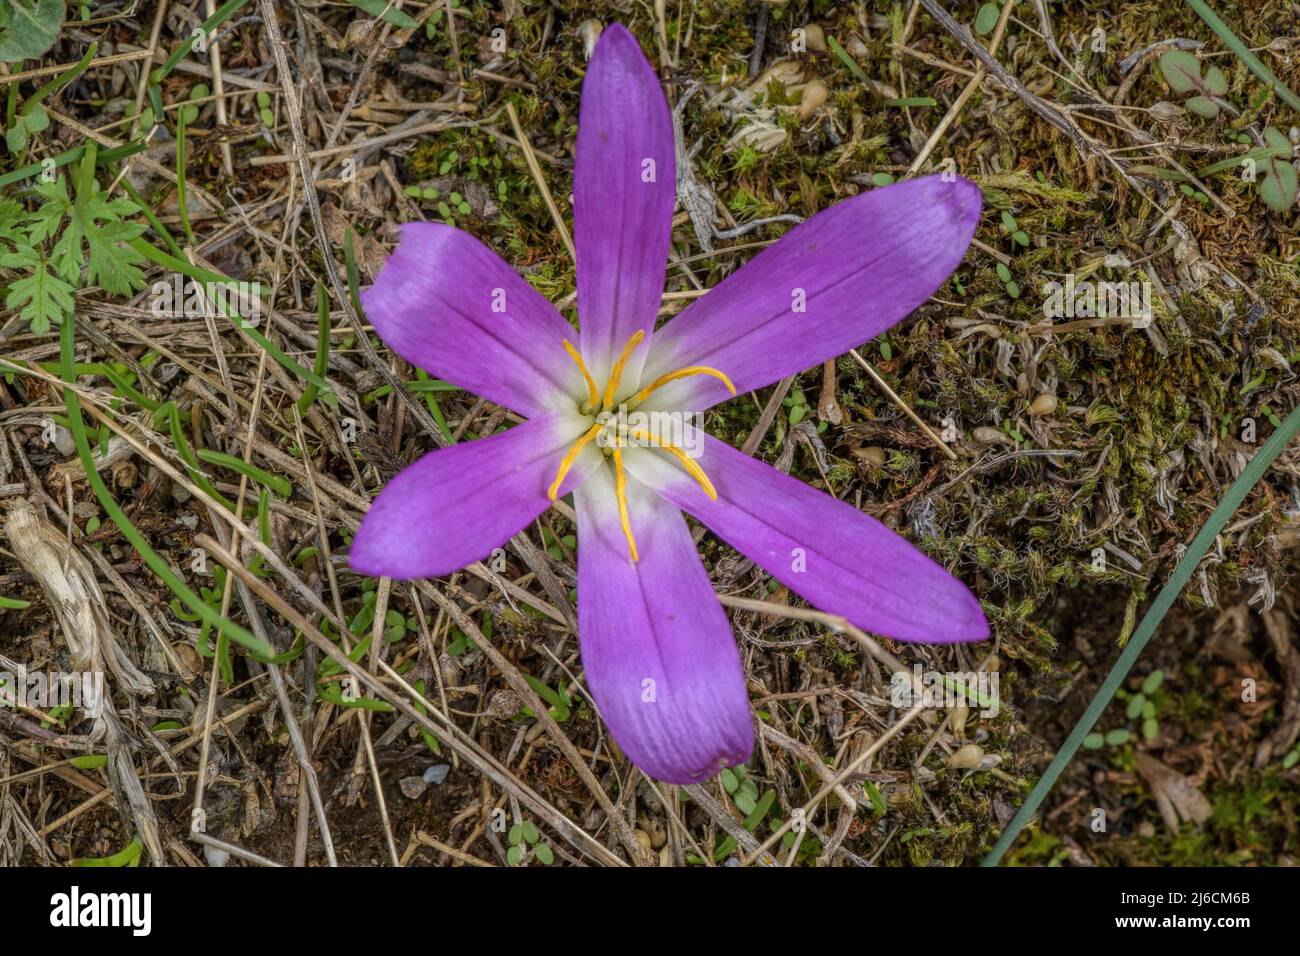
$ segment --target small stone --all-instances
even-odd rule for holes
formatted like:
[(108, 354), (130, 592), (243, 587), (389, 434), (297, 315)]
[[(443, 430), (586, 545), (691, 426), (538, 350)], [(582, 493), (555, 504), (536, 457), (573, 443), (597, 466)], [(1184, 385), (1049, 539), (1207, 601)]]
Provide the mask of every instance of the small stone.
[(947, 763), (952, 768), (972, 769), (978, 767), (984, 756), (984, 749), (977, 744), (965, 744), (948, 757)]
[(399, 780), (399, 787), (404, 796), (412, 800), (417, 799), (423, 795), (428, 788), (428, 784), (423, 777), (415, 776), (409, 776)]
[(814, 79), (805, 85), (803, 91), (799, 108), (799, 117), (806, 118), (810, 116), (826, 102), (828, 95), (828, 90), (825, 84), (819, 80)]
[(75, 442), (69, 430), (61, 425), (56, 425), (54, 431), (54, 439), (53, 443), (56, 449), (64, 456), (71, 456), (77, 451)]
[(825, 40), (825, 35), (822, 27), (815, 23), (810, 23), (803, 27), (805, 43), (807, 50), (813, 52), (826, 52), (827, 48)]
[(1015, 444), (1014, 439), (1000, 429), (990, 426), (979, 426), (973, 430), (972, 436), (978, 443), (986, 445), (998, 443), (1005, 444)]
[(493, 717), (504, 720), (512, 717), (522, 709), (523, 703), (519, 695), (510, 689), (502, 689), (493, 694), (487, 708), (487, 713)]
[(206, 844), (203, 844), (203, 850), (204, 856), (207, 863), (210, 867), (217, 868), (221, 868), (225, 866), (230, 858), (229, 852), (223, 849)]
[(887, 455), (884, 449), (879, 446), (870, 446), (860, 450), (856, 453), (858, 457), (865, 461), (873, 467), (879, 468), (885, 466), (887, 459)]
[(446, 764), (437, 764), (429, 767), (423, 774), (422, 779), (428, 784), (436, 786), (441, 785), (447, 778), (450, 772), (450, 765)]
[(1028, 409), (1029, 415), (1033, 417), (1040, 417), (1053, 414), (1056, 410), (1058, 406), (1058, 399), (1053, 395), (1042, 393), (1035, 397)]

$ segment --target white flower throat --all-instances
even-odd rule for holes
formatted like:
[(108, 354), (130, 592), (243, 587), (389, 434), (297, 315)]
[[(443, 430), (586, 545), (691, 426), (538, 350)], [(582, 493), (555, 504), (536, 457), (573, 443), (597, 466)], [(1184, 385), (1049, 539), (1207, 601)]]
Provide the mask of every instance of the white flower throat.
[(615, 407), (615, 397), (620, 385), (623, 371), (632, 353), (645, 338), (644, 330), (638, 330), (629, 339), (611, 370), (603, 392), (599, 389), (577, 349), (566, 339), (563, 346), (580, 371), (588, 392), (587, 397), (578, 407), (579, 412), (594, 422), (573, 444), (560, 462), (555, 478), (548, 490), (549, 500), (556, 500), (560, 487), (582, 450), (594, 440), (605, 456), (613, 461), (616, 493), (622, 529), (628, 542), (630, 559), (637, 562), (639, 556), (628, 513), (623, 450), (632, 447), (652, 447), (672, 455), (689, 475), (696, 480), (710, 499), (716, 500), (717, 492), (708, 477), (680, 442), (674, 443), (655, 424), (652, 416), (633, 421), (637, 406), (656, 390), (673, 381), (697, 375), (709, 375), (721, 381), (734, 397), (736, 391), (729, 377), (720, 370), (706, 366), (689, 366), (660, 376)]

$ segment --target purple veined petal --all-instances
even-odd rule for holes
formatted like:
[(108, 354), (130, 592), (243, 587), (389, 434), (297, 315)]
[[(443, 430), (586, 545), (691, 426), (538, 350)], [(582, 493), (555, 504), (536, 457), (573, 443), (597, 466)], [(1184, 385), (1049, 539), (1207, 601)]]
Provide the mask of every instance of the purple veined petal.
[(467, 233), (444, 224), (419, 222), (402, 225), (399, 244), (384, 265), (372, 286), (360, 293), (365, 312), (382, 340), (407, 361), (429, 373), (529, 417), (569, 405), (573, 397), (585, 394), (578, 372), (562, 346), (564, 338), (576, 338), (571, 327), (552, 305), (482, 242)]
[(714, 502), (669, 458), (645, 448), (624, 456), (629, 472), (706, 525), (717, 535), (820, 610), (842, 616), (861, 629), (901, 640), (922, 643), (968, 642), (986, 639), (990, 630), (977, 599), (962, 582), (878, 520), (697, 430), (701, 452), (695, 460), (714, 485), (719, 497)]
[[(643, 382), (685, 366), (706, 365), (728, 374), (739, 393), (750, 391), (843, 354), (888, 329), (928, 299), (959, 265), (974, 234), (980, 214), (981, 194), (976, 184), (959, 177), (951, 183), (936, 175), (875, 189), (835, 205), (800, 224), (671, 320), (659, 333), (642, 375)], [(671, 383), (645, 403), (647, 408), (700, 411), (731, 396), (720, 381), (700, 376)]]
[(629, 759), (650, 776), (670, 783), (689, 784), (709, 779), (725, 767), (745, 762), (753, 749), (753, 730), (742, 664), (727, 618), (715, 595), (682, 515), (676, 508), (632, 479), (628, 483), (629, 518), (638, 545), (639, 561), (632, 562), (620, 522), (610, 469), (601, 467), (575, 493), (578, 530), (578, 604), (581, 656), (590, 690), (611, 733)]
[[(637, 40), (619, 23), (605, 27), (590, 61), (582, 87), (573, 182), (577, 296), (583, 357), (597, 382), (603, 387), (613, 363), (636, 329), (651, 335), (661, 301), (675, 196), (675, 142), (669, 110), (656, 73), (643, 54)], [(634, 381), (648, 349), (643, 343), (627, 365), (626, 379)]]
[[(395, 476), (370, 506), (353, 541), (348, 564), (359, 573), (402, 579), (434, 577), (448, 574), (484, 558), (535, 519), (551, 504), (546, 493), (566, 452), (583, 432), (585, 424), (575, 413), (554, 413), (525, 422), (497, 435), (429, 452)], [(582, 453), (560, 489), (561, 496), (575, 489), (601, 460), (601, 454), (590, 444)]]

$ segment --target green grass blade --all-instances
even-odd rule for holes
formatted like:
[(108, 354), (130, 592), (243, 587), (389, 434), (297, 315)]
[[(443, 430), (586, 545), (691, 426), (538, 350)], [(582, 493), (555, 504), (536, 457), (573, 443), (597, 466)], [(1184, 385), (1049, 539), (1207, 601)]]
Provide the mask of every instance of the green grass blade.
[[(133, 142), (98, 153), (96, 162), (101, 165), (109, 165), (143, 151), (145, 147), (144, 142)], [(0, 189), (41, 174), (45, 167), (44, 162), (29, 164), (0, 176)], [(57, 168), (72, 164), (82, 159), (88, 149), (86, 144), (52, 157), (53, 167)]]
[(223, 467), (237, 472), (262, 485), (283, 498), (289, 498), (292, 493), (292, 484), (288, 480), (249, 463), (239, 458), (213, 449), (201, 448), (197, 453), (199, 458), (206, 463)]
[[(319, 279), (316, 284), (316, 295), (318, 324), (317, 333), (317, 348), (313, 372), (323, 379), (328, 371), (328, 360), (330, 344), (330, 302), (327, 288)], [(305, 415), (318, 396), (320, 389), (310, 382), (298, 402), (299, 412)]]
[(188, 608), (213, 627), (249, 649), (265, 655), (274, 654), (274, 648), (245, 629), (214, 611), (178, 577), (169, 565), (147, 542), (119, 506), (97, 471), (87, 437), (78, 396), (75, 390), (75, 317), (69, 316), (64, 320), (60, 337), (63, 378), (69, 387), (63, 391), (70, 429), (82, 464), (93, 492), (102, 507), (148, 566)]
[[(155, 87), (172, 71), (182, 58), (189, 54), (196, 38), (192, 32), (161, 66), (155, 69), (149, 76), (150, 85)], [(246, 3), (248, 0), (228, 0), (200, 25), (203, 33), (208, 36)], [(155, 115), (160, 119), (162, 115), (160, 110)]]
[[(317, 385), (320, 390), (332, 393), (334, 389), (329, 382), (303, 366), (284, 352), (256, 328), (239, 316), (226, 313), (223, 306), (221, 310), (226, 317), (237, 324), (261, 347), (286, 369), (308, 382)], [(183, 259), (172, 256), (157, 249), (141, 238), (135, 238), (127, 244), (158, 265), (203, 283), (214, 282), (226, 283), (231, 281), (228, 277), (196, 266)]]
[(1260, 79), (1271, 87), (1291, 108), (1300, 112), (1300, 98), (1275, 75), (1231, 30), (1203, 0), (1187, 0), (1187, 3), (1193, 10), (1243, 63)]
[(1235, 511), (1282, 451), (1300, 431), (1300, 409), (1299, 405), (1258, 451), (1215, 508), (1162, 588), (1081, 717), (996, 844), (982, 862), (981, 866), (995, 866), (1037, 810), (1119, 689), (1148, 642), (1194, 573), (1196, 568)]

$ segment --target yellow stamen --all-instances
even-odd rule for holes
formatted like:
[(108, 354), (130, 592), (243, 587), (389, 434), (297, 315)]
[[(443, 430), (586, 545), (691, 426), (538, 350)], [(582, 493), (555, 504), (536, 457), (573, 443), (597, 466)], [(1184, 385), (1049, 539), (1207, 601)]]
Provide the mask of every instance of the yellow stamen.
[(604, 426), (600, 424), (595, 424), (580, 437), (570, 448), (560, 463), (556, 476), (547, 493), (549, 500), (556, 501), (558, 494), (558, 490), (583, 448), (603, 430)]
[(689, 366), (661, 376), (656, 379), (649, 385), (638, 392), (627, 403), (630, 408), (634, 408), (650, 394), (659, 388), (673, 381), (696, 375), (709, 375), (721, 381), (732, 395), (736, 395), (736, 389), (727, 375), (718, 369), (706, 366)]
[(633, 438), (647, 442), (652, 446), (668, 452), (674, 456), (688, 474), (695, 479), (702, 489), (711, 500), (717, 500), (718, 495), (711, 481), (697, 462), (686, 454), (684, 450), (647, 431), (639, 429), (633, 429), (630, 433)]
[(615, 468), (616, 495), (622, 528), (628, 543), (631, 560), (636, 563), (639, 559), (636, 543), (631, 527), (629, 518), (626, 491), (626, 477), (623, 466), (621, 450), (616, 447), (613, 451), (613, 457)]
[(577, 366), (582, 375), (588, 390), (588, 405), (594, 410), (599, 399), (599, 391), (594, 380), (586, 366), (580, 354), (570, 341), (565, 339), (563, 345), (566, 351)]
[(637, 330), (630, 338), (612, 369), (604, 392), (602, 404), (603, 410), (608, 411), (612, 409), (616, 391), (620, 382), (622, 372), (634, 349), (643, 341), (645, 334), (643, 330)]

